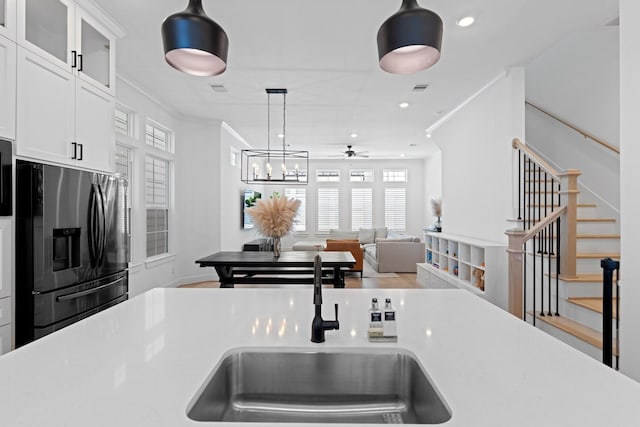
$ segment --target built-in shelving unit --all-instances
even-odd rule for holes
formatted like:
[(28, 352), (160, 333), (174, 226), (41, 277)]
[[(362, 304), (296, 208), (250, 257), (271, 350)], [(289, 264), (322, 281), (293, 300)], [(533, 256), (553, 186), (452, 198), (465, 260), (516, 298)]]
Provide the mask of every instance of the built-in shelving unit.
[(425, 247), (425, 263), (418, 264), (417, 281), (427, 288), (460, 288), (480, 296), (505, 309), (507, 308), (507, 277), (506, 264), (507, 260), (506, 247), (503, 243), (486, 241), (448, 234), (426, 231), (424, 235)]

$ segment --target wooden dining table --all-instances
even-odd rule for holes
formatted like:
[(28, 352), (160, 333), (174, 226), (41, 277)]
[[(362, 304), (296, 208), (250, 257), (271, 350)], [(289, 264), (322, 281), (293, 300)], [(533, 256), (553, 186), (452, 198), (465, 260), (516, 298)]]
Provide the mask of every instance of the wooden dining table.
[(273, 252), (245, 251), (222, 251), (194, 261), (202, 267), (214, 267), (219, 278), (221, 288), (232, 288), (237, 284), (313, 284), (314, 264), (316, 254), (320, 254), (322, 265), (322, 272), (321, 279), (323, 284), (331, 284), (336, 288), (344, 288), (344, 271), (352, 267), (356, 261), (351, 253), (347, 251), (318, 252), (306, 251), (285, 251), (278, 257), (274, 257)]

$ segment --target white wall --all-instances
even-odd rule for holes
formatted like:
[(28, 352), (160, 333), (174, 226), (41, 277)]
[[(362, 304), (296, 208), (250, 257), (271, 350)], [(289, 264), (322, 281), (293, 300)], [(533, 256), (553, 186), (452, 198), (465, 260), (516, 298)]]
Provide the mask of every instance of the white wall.
[(620, 183), (621, 209), (621, 260), (620, 333), (620, 371), (640, 382), (640, 285), (640, 263), (636, 262), (640, 250), (640, 199), (638, 195), (638, 183), (640, 183), (640, 169), (637, 164), (640, 154), (640, 145), (637, 140), (640, 133), (640, 108), (638, 102), (640, 98), (640, 29), (636, 22), (640, 14), (640, 3), (636, 0), (620, 0), (620, 72), (620, 146), (621, 150), (620, 165), (621, 178)]
[(196, 260), (221, 250), (221, 209), (226, 205), (220, 191), (224, 184), (220, 178), (220, 151), (221, 139), (220, 134), (221, 122), (215, 121), (209, 122), (182, 120), (179, 129), (179, 149), (176, 147), (175, 212), (177, 223), (175, 228), (176, 250), (176, 261), (178, 272), (177, 285), (213, 280), (217, 277), (213, 268), (202, 268), (195, 264)]
[(433, 139), (442, 151), (442, 224), (444, 232), (498, 242), (506, 242), (505, 230), (510, 227), (506, 220), (513, 217), (513, 177), (511, 140), (516, 137), (522, 138), (524, 131), (524, 74), (522, 69), (513, 69), (469, 102), (433, 133)]
[[(154, 287), (163, 286), (170, 286), (179, 278), (176, 270), (175, 257), (167, 257), (152, 263), (146, 263), (146, 219), (144, 185), (145, 161), (145, 154), (154, 151), (146, 146), (144, 135), (146, 118), (150, 118), (166, 127), (175, 131), (176, 140), (180, 141), (177, 117), (152, 98), (132, 84), (119, 78), (116, 87), (116, 101), (135, 113), (133, 137), (117, 136), (117, 142), (126, 145), (133, 150), (133, 174), (130, 185), (132, 185), (132, 198), (131, 202), (132, 212), (132, 259), (130, 264), (129, 281), (129, 296), (133, 297)], [(175, 227), (176, 219), (175, 204), (169, 211), (170, 225)], [(170, 240), (170, 251), (175, 252), (177, 244)]]
[[(210, 268), (199, 268), (194, 261), (221, 249), (221, 188), (225, 186), (220, 177), (221, 122), (207, 122), (187, 120), (162, 107), (162, 103), (156, 100), (132, 83), (118, 78), (116, 101), (135, 113), (135, 131), (132, 137), (118, 136), (118, 142), (133, 149), (132, 234), (132, 260), (130, 266), (129, 295), (133, 297), (155, 287), (169, 287), (183, 284), (216, 279), (214, 270)], [(147, 117), (174, 131), (175, 155), (165, 156), (174, 162), (170, 173), (174, 191), (171, 198), (170, 217), (169, 255), (151, 259), (146, 259), (146, 220), (144, 187), (145, 157), (147, 153), (163, 155), (145, 144), (144, 128)]]
[(442, 152), (439, 151), (428, 156), (424, 161), (425, 187), (425, 225), (428, 226), (432, 224), (436, 221), (436, 217), (433, 214), (431, 203), (431, 199), (441, 197), (442, 193)]
[[(556, 115), (615, 146), (619, 146), (619, 27), (602, 27), (590, 31), (572, 34), (542, 54), (526, 67), (526, 96), (528, 100)], [(526, 142), (535, 148), (560, 169), (580, 169), (583, 173), (580, 182), (616, 209), (620, 207), (619, 186), (619, 156), (531, 107), (526, 108)]]
[(262, 192), (262, 188), (257, 186), (249, 186), (241, 181), (240, 162), (235, 167), (231, 163), (231, 151), (235, 150), (239, 156), (242, 149), (249, 148), (241, 136), (226, 124), (221, 126), (221, 139), (219, 156), (221, 160), (219, 170), (220, 194), (220, 200), (225, 200), (220, 209), (221, 239), (221, 250), (237, 251), (241, 250), (244, 243), (259, 237), (254, 229), (244, 230), (241, 226), (243, 191), (249, 188)]

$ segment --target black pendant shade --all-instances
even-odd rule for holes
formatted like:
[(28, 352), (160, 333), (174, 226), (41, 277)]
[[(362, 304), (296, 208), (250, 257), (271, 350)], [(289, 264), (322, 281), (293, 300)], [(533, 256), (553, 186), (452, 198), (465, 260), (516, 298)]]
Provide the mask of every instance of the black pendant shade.
[(189, 74), (199, 76), (211, 76), (220, 74), (226, 70), (228, 47), (228, 37), (222, 27), (208, 17), (203, 10), (201, 0), (190, 0), (187, 8), (183, 11), (172, 15), (165, 19), (162, 25), (162, 35), (166, 62), (175, 68)]
[(403, 0), (401, 8), (384, 22), (378, 31), (377, 40), (380, 67), (385, 71), (396, 74), (411, 74), (425, 69), (433, 65), (439, 60), (440, 56), (443, 28), (442, 20), (436, 13), (420, 7), (415, 0)]

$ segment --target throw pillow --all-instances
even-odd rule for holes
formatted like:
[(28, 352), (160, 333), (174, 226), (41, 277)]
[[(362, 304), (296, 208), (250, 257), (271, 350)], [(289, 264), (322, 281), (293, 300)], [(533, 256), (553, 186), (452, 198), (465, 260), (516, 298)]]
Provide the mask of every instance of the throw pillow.
[(376, 240), (379, 238), (386, 238), (388, 233), (388, 231), (387, 227), (376, 227), (375, 229), (374, 227), (375, 232), (375, 236), (374, 239)]
[(350, 239), (348, 240), (354, 239), (358, 239), (358, 232), (356, 231), (342, 231), (334, 229), (330, 229), (330, 238), (332, 239), (341, 240)]
[(358, 240), (359, 240), (361, 244), (367, 244), (374, 243), (375, 239), (375, 229), (367, 228), (360, 228), (358, 232)]
[(376, 242), (413, 242), (415, 241), (413, 237), (409, 236), (409, 237), (388, 238), (384, 238), (376, 239)]

